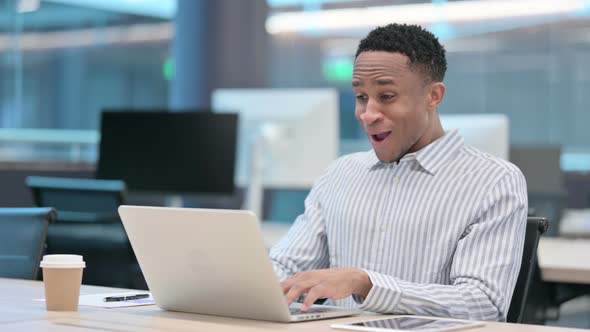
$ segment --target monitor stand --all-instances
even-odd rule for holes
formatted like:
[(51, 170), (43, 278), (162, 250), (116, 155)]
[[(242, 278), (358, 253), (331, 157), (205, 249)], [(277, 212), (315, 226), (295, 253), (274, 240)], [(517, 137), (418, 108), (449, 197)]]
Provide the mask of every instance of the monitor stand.
[(269, 152), (272, 146), (287, 137), (286, 127), (269, 122), (262, 125), (257, 135), (251, 144), (250, 155), (249, 183), (248, 184), (243, 209), (251, 211), (257, 215), (260, 221), (264, 218), (263, 214), (264, 190), (263, 179), (265, 168), (265, 154)]
[(264, 164), (263, 157), (263, 151), (264, 149), (260, 141), (253, 143), (251, 147), (249, 181), (246, 190), (244, 202), (242, 209), (251, 211), (258, 216), (259, 220), (262, 220), (262, 214), (264, 190), (262, 182), (262, 176)]
[(180, 195), (169, 195), (165, 197), (165, 206), (167, 207), (171, 207), (180, 208), (184, 207), (184, 198)]

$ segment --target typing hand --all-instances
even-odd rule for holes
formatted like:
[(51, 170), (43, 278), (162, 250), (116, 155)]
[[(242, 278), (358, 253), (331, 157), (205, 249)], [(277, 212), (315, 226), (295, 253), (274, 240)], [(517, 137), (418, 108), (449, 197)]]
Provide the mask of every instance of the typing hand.
[(282, 282), (281, 285), (289, 305), (303, 294), (307, 294), (301, 308), (302, 312), (306, 312), (316, 300), (321, 298), (340, 299), (355, 294), (365, 298), (372, 286), (372, 284), (366, 272), (359, 269), (346, 268), (314, 270), (298, 273)]

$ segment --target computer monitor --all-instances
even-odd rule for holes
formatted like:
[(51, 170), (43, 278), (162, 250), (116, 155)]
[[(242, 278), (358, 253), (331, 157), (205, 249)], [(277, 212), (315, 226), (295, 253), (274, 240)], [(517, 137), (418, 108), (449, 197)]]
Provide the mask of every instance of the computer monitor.
[(293, 189), (309, 189), (327, 167), (338, 156), (339, 121), (338, 92), (333, 89), (220, 89), (214, 91), (212, 97), (212, 108), (216, 113), (235, 112), (239, 113), (239, 133), (236, 181), (238, 185), (244, 186), (248, 183), (251, 149), (257, 140), (265, 140), (266, 146), (264, 150), (264, 168), (262, 182), (266, 188)]
[(557, 145), (514, 145), (510, 147), (510, 161), (520, 168), (526, 179), (528, 192), (538, 194), (561, 194), (565, 192), (564, 185), (563, 173), (560, 167), (561, 146)]
[(238, 116), (234, 114), (216, 114), (209, 112), (185, 112), (110, 110), (102, 113), (101, 132), (97, 178), (102, 179), (120, 179), (125, 181), (130, 191), (153, 193), (163, 193), (172, 195), (194, 193), (225, 194), (234, 192), (234, 178)]
[[(217, 113), (234, 112), (239, 113), (239, 135), (236, 180), (237, 186), (248, 187), (247, 200), (261, 201), (261, 189), (309, 189), (338, 155), (339, 135), (339, 104), (338, 92), (334, 89), (219, 89), (212, 93), (212, 107)], [(260, 204), (246, 204), (248, 208), (260, 215)]]
[(509, 121), (507, 116), (503, 114), (440, 114), (441, 123), (445, 130), (458, 129), (460, 134), (462, 135), (466, 144), (477, 148), (494, 156), (507, 160), (509, 159)]

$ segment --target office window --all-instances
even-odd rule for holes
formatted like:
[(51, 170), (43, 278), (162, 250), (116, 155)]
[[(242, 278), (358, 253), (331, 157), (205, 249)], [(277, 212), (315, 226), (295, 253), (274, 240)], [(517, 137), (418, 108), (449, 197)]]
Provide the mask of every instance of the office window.
[[(101, 109), (112, 107), (165, 107), (168, 103), (169, 80), (174, 71), (169, 46), (174, 32), (172, 21), (177, 0), (147, 1), (113, 1), (99, 0), (93, 1), (59, 0), (0, 0), (0, 128), (98, 130)], [(75, 135), (74, 140), (87, 140), (91, 132), (70, 132)], [(44, 144), (35, 155), (42, 159), (46, 149), (56, 148)], [(4, 160), (12, 158), (5, 148), (3, 155)], [(38, 136), (41, 141), (47, 137), (46, 133), (40, 132)], [(49, 151), (54, 158), (68, 158), (67, 153), (61, 157)], [(20, 136), (12, 136), (10, 132), (6, 137), (18, 140)]]
[[(351, 93), (350, 83), (355, 51), (359, 40), (376, 25), (393, 22), (404, 23), (419, 23), (437, 35), (447, 50), (448, 69), (445, 81), (449, 91), (439, 111), (443, 113), (503, 113), (509, 116), (511, 143), (519, 145), (562, 145), (564, 169), (575, 167), (590, 171), (590, 132), (586, 128), (590, 118), (585, 100), (590, 80), (590, 40), (588, 32), (590, 28), (589, 7), (582, 2), (563, 3), (546, 1), (542, 3), (526, 0), (510, 1), (511, 10), (500, 12), (486, 6), (485, 1), (349, 1), (330, 1), (268, 0), (271, 9), (265, 25), (272, 39), (272, 83), (277, 86), (338, 86), (342, 92), (341, 131), (343, 153), (368, 146), (359, 142), (365, 138), (353, 116), (354, 101)], [(355, 20), (346, 20), (352, 14)], [(467, 21), (464, 15), (471, 15)]]

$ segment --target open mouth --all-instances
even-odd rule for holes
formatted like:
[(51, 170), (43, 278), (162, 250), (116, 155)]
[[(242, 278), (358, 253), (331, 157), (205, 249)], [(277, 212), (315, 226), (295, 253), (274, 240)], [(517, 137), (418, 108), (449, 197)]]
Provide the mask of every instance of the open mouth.
[(385, 140), (391, 133), (391, 131), (387, 131), (382, 133), (371, 135), (372, 140), (376, 142), (381, 142)]

